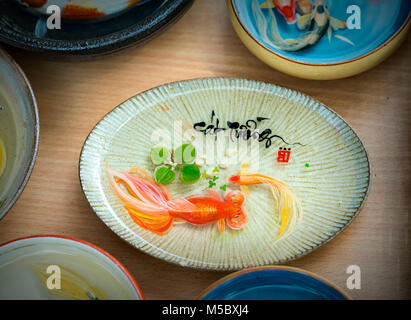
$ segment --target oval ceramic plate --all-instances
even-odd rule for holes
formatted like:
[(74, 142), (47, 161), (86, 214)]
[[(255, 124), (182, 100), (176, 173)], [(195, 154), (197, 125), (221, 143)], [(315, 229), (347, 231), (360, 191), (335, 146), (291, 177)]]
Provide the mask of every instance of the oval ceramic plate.
[(47, 24), (47, 16), (33, 12), (24, 8), (15, 1), (0, 1), (0, 41), (13, 46), (27, 50), (45, 53), (55, 56), (68, 56), (73, 57), (102, 55), (116, 52), (131, 46), (145, 43), (177, 21), (189, 8), (194, 0), (151, 0), (143, 1), (138, 4), (120, 12), (99, 19), (75, 20), (61, 19), (61, 29), (48, 29)]
[[(84, 145), (80, 159), (80, 177), (83, 190), (90, 204), (100, 218), (118, 235), (136, 247), (152, 255), (168, 261), (190, 267), (219, 270), (225, 270), (285, 262), (304, 255), (332, 239), (351, 222), (363, 205), (368, 192), (370, 177), (370, 168), (366, 152), (360, 140), (350, 127), (336, 114), (320, 103), (298, 92), (266, 83), (241, 79), (212, 78), (191, 80), (168, 84), (137, 95), (123, 103), (103, 118), (91, 132)], [(222, 189), (235, 189), (227, 183), (228, 177), (238, 174), (242, 164), (249, 163), (249, 172), (263, 174), (280, 180), (287, 184), (301, 201), (304, 214), (296, 229), (288, 236), (275, 240), (280, 227), (279, 214), (269, 188), (265, 185), (249, 186), (249, 193), (244, 208), (249, 221), (245, 228), (238, 230), (228, 229), (221, 234), (214, 223), (206, 226), (195, 226), (188, 224), (176, 224), (167, 235), (160, 236), (144, 229), (134, 223), (110, 185), (105, 172), (106, 165), (120, 171), (138, 167), (145, 169), (152, 175), (155, 168), (150, 159), (150, 149), (154, 146), (167, 146), (174, 150), (182, 143), (193, 138), (200, 160), (203, 156), (207, 164), (201, 167), (201, 171), (211, 172), (219, 166), (218, 178), (212, 180), (205, 178), (194, 184), (184, 184), (178, 179), (166, 186), (173, 198), (205, 193), (208, 188), (223, 193)], [(236, 123), (252, 128), (259, 132), (262, 139), (240, 139), (230, 130), (220, 131), (231, 136), (217, 141), (209, 129), (204, 135), (204, 128), (225, 128)], [(238, 155), (231, 159), (229, 165), (221, 165), (227, 153), (234, 153)]]
[(334, 79), (353, 75), (373, 67), (391, 54), (405, 38), (409, 26), (411, 5), (409, 1), (402, 0), (390, 1), (380, 1), (360, 0), (354, 4), (348, 0), (291, 0), (282, 2), (296, 5), (289, 8), (296, 15), (286, 14), (287, 10), (279, 6), (272, 5), (282, 1), (264, 0), (227, 0), (231, 19), (235, 30), (247, 47), (258, 57), (271, 66), (281, 71), (298, 77), (314, 79)]
[(342, 290), (319, 276), (300, 269), (287, 267), (261, 267), (243, 270), (227, 276), (218, 281), (205, 290), (201, 295), (199, 299), (208, 300), (345, 300), (350, 299)]

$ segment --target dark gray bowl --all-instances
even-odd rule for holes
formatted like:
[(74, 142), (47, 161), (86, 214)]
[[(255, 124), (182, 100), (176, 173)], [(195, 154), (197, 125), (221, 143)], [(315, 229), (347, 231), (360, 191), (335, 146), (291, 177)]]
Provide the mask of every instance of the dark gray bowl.
[(15, 1), (5, 0), (0, 0), (0, 41), (9, 45), (31, 51), (45, 53), (55, 56), (65, 56), (78, 57), (103, 55), (116, 52), (128, 47), (142, 44), (159, 34), (176, 21), (189, 9), (194, 0), (151, 0), (131, 8), (119, 14), (100, 19), (85, 21), (61, 20), (61, 29), (48, 30), (45, 26), (45, 16), (35, 14), (25, 9)]
[(8, 156), (5, 170), (0, 177), (0, 220), (4, 217), (20, 196), (30, 176), (37, 154), (39, 135), (39, 124), (37, 107), (34, 95), (27, 79), (21, 69), (7, 53), (0, 47), (0, 132), (1, 136), (5, 141), (6, 152)]

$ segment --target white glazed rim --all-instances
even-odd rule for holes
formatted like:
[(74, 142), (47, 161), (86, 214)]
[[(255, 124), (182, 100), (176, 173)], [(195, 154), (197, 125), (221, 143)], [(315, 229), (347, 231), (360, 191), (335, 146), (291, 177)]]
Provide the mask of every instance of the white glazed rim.
[[(77, 238), (67, 236), (42, 234), (40, 235), (35, 235), (23, 237), (8, 241), (4, 243), (0, 244), (0, 252), (5, 251), (11, 246), (16, 246), (23, 242), (31, 242), (34, 246), (38, 241), (35, 240), (44, 240), (48, 241), (51, 239), (70, 243), (70, 245), (78, 245), (90, 252), (96, 253), (112, 265), (124, 275), (127, 279), (129, 283), (133, 288), (140, 301), (145, 299), (141, 289), (136, 281), (126, 268), (114, 257), (106, 251), (91, 243)], [(30, 245), (29, 243), (24, 245)]]

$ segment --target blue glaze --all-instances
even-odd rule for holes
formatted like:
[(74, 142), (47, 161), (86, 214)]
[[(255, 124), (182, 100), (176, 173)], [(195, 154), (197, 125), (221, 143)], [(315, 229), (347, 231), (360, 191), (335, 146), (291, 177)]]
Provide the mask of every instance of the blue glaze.
[(285, 270), (257, 270), (239, 275), (224, 282), (214, 288), (203, 297), (204, 300), (345, 300), (346, 298), (340, 293), (325, 283), (315, 278), (309, 276), (303, 273)]
[[(351, 14), (347, 13), (348, 5), (358, 5), (361, 10), (361, 29), (349, 29), (334, 31), (330, 42), (327, 33), (313, 46), (294, 52), (281, 50), (274, 47), (268, 38), (264, 38), (258, 29), (255, 16), (252, 10), (252, 6), (255, 1), (258, 6), (266, 0), (233, 0), (234, 9), (242, 24), (251, 36), (267, 49), (283, 57), (299, 62), (317, 64), (339, 63), (358, 58), (371, 52), (385, 43), (400, 30), (409, 18), (411, 7), (411, 0), (401, 0), (326, 0), (331, 16), (345, 22)], [(276, 9), (261, 9), (266, 20), (268, 28), (273, 28), (273, 22), (268, 10), (272, 10), (277, 20), (278, 30), (283, 38), (295, 39), (301, 36), (304, 32), (299, 30), (295, 24), (287, 24), (283, 16)], [(354, 46), (333, 36), (338, 35), (347, 38), (355, 44)]]

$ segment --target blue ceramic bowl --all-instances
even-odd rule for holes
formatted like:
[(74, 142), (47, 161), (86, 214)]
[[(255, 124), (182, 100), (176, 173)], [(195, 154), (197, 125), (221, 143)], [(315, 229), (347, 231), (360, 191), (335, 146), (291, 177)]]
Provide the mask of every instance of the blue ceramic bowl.
[(316, 275), (300, 269), (287, 267), (268, 266), (256, 268), (246, 269), (227, 276), (213, 284), (201, 294), (200, 299), (205, 300), (345, 300), (350, 299), (345, 293), (326, 280)]
[[(359, 10), (360, 16), (358, 25), (354, 25), (356, 21), (352, 20), (353, 26), (351, 28), (357, 27), (360, 29), (351, 29), (347, 27), (343, 30), (332, 31), (330, 40), (326, 33), (316, 44), (297, 51), (287, 51), (276, 48), (271, 39), (272, 33), (262, 28), (278, 28), (283, 38), (298, 38), (307, 31), (299, 31), (295, 24), (288, 24), (278, 11), (274, 9), (263, 9), (252, 5), (264, 3), (265, 0), (233, 0), (235, 10), (244, 26), (255, 40), (266, 48), (287, 59), (310, 64), (329, 64), (346, 62), (368, 54), (386, 43), (403, 27), (410, 17), (411, 1), (407, 0), (381, 1), (359, 0), (355, 1), (347, 0), (328, 0), (324, 1), (328, 5), (330, 16), (346, 23), (351, 15), (347, 11), (354, 13), (349, 7), (354, 4)], [(336, 36), (341, 36), (349, 40), (352, 44), (342, 40)], [(259, 25), (258, 19), (265, 19), (266, 23)], [(253, 14), (256, 9), (261, 15)], [(277, 27), (272, 20), (276, 19)]]
[(297, 0), (289, 0), (288, 3), (296, 3), (296, 8), (284, 10), (273, 5), (273, 0), (226, 0), (234, 29), (242, 41), (252, 53), (268, 65), (285, 73), (302, 78), (322, 80), (343, 78), (354, 75), (372, 68), (386, 59), (398, 48), (405, 39), (410, 26), (411, 8), (411, 0), (359, 0), (355, 1), (347, 0), (314, 0), (301, 2)]

